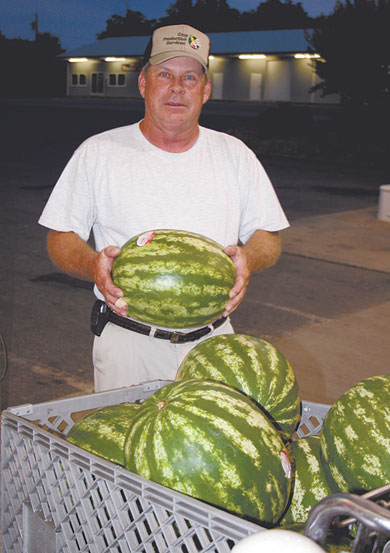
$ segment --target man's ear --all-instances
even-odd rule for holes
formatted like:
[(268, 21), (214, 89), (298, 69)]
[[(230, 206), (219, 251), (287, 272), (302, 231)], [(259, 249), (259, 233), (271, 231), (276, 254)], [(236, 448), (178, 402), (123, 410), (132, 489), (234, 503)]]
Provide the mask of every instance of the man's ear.
[(138, 77), (138, 85), (139, 91), (143, 99), (145, 96), (146, 78), (146, 77), (143, 71), (141, 71)]

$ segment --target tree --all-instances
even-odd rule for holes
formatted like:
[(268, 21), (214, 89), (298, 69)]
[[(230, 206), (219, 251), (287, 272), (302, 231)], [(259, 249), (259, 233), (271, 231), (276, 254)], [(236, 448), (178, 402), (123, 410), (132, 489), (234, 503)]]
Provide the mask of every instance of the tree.
[(141, 12), (128, 10), (125, 17), (115, 14), (106, 22), (106, 29), (97, 35), (98, 39), (117, 36), (127, 36), (150, 35), (154, 28), (159, 26), (186, 23), (206, 33), (268, 29), (305, 28), (311, 25), (312, 20), (305, 11), (300, 2), (295, 3), (291, 0), (267, 0), (259, 5), (257, 9), (247, 12), (242, 12), (229, 6), (227, 0), (175, 0), (166, 11), (166, 16), (156, 20), (147, 20)]
[(320, 18), (314, 28), (313, 32), (308, 34), (308, 42), (313, 52), (317, 52), (321, 57), (315, 64), (316, 73), (323, 80), (312, 89), (320, 90), (323, 96), (335, 93), (339, 93), (344, 104), (359, 106), (389, 108), (390, 102), (390, 0), (346, 0), (345, 2), (337, 1), (334, 10), (329, 16)]
[(150, 35), (155, 25), (155, 20), (147, 20), (143, 14), (139, 11), (134, 11), (128, 9), (125, 16), (114, 14), (111, 18), (106, 21), (106, 29), (97, 35), (98, 40), (110, 37), (133, 36), (137, 36)]
[(36, 39), (32, 41), (21, 39), (8, 39), (4, 37), (0, 41), (0, 59), (1, 71), (4, 77), (0, 82), (0, 96), (17, 97), (23, 97), (41, 96), (46, 97), (62, 95), (65, 93), (66, 73), (66, 62), (57, 56), (65, 51), (61, 47), (59, 38), (48, 33), (38, 33)]
[(171, 22), (170, 24), (180, 23), (190, 21), (193, 16), (193, 7), (192, 0), (175, 0), (177, 1), (171, 4), (167, 11), (167, 16), (164, 20), (169, 18)]
[(286, 0), (283, 2), (280, 0), (267, 0), (264, 2), (260, 3), (256, 9), (248, 12), (244, 12), (241, 16), (242, 26), (247, 30), (282, 29), (307, 28), (312, 25), (313, 20), (308, 15), (302, 6), (301, 2), (293, 3), (292, 0)]
[(240, 11), (229, 7), (226, 0), (197, 0), (193, 6), (192, 0), (176, 0), (167, 11), (167, 17), (159, 19), (159, 25), (167, 25), (185, 23), (189, 24), (197, 28), (206, 33), (224, 31), (229, 31), (240, 30)]

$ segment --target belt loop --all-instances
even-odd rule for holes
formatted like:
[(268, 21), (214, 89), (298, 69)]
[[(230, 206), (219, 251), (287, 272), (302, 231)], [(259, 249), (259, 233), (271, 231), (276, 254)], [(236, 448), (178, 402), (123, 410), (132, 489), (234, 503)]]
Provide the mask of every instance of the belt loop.
[(150, 327), (149, 337), (153, 337), (152, 338), (154, 337), (157, 330), (157, 328), (153, 326)]

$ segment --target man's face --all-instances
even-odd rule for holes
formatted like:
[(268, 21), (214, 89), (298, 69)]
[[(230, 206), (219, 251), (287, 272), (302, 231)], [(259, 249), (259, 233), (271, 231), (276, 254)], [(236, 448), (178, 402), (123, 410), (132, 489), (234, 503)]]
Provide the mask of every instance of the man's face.
[(178, 127), (189, 127), (196, 125), (203, 105), (209, 98), (211, 91), (211, 84), (207, 79), (199, 62), (191, 58), (180, 56), (166, 61), (154, 66), (150, 66), (146, 77), (142, 72), (139, 77), (139, 86), (140, 92), (145, 101), (145, 118), (149, 118), (162, 130), (169, 130)]

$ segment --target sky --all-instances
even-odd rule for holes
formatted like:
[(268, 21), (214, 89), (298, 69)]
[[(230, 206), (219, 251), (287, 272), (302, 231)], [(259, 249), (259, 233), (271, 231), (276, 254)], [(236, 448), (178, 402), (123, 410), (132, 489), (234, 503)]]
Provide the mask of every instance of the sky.
[[(67, 50), (71, 50), (95, 41), (96, 35), (105, 29), (107, 20), (114, 14), (124, 15), (127, 9), (142, 12), (147, 19), (158, 18), (166, 15), (166, 11), (175, 0), (31, 0), (0, 0), (0, 30), (8, 38), (21, 38), (33, 41), (34, 33), (31, 27), (31, 23), (34, 19), (34, 14), (38, 13), (38, 24), (39, 32), (48, 32), (59, 37), (62, 47)], [(336, 0), (301, 0), (302, 6), (310, 16), (315, 17), (322, 14), (326, 15), (332, 12), (335, 5)], [(228, 5), (241, 11), (255, 9), (262, 0), (228, 0)]]

